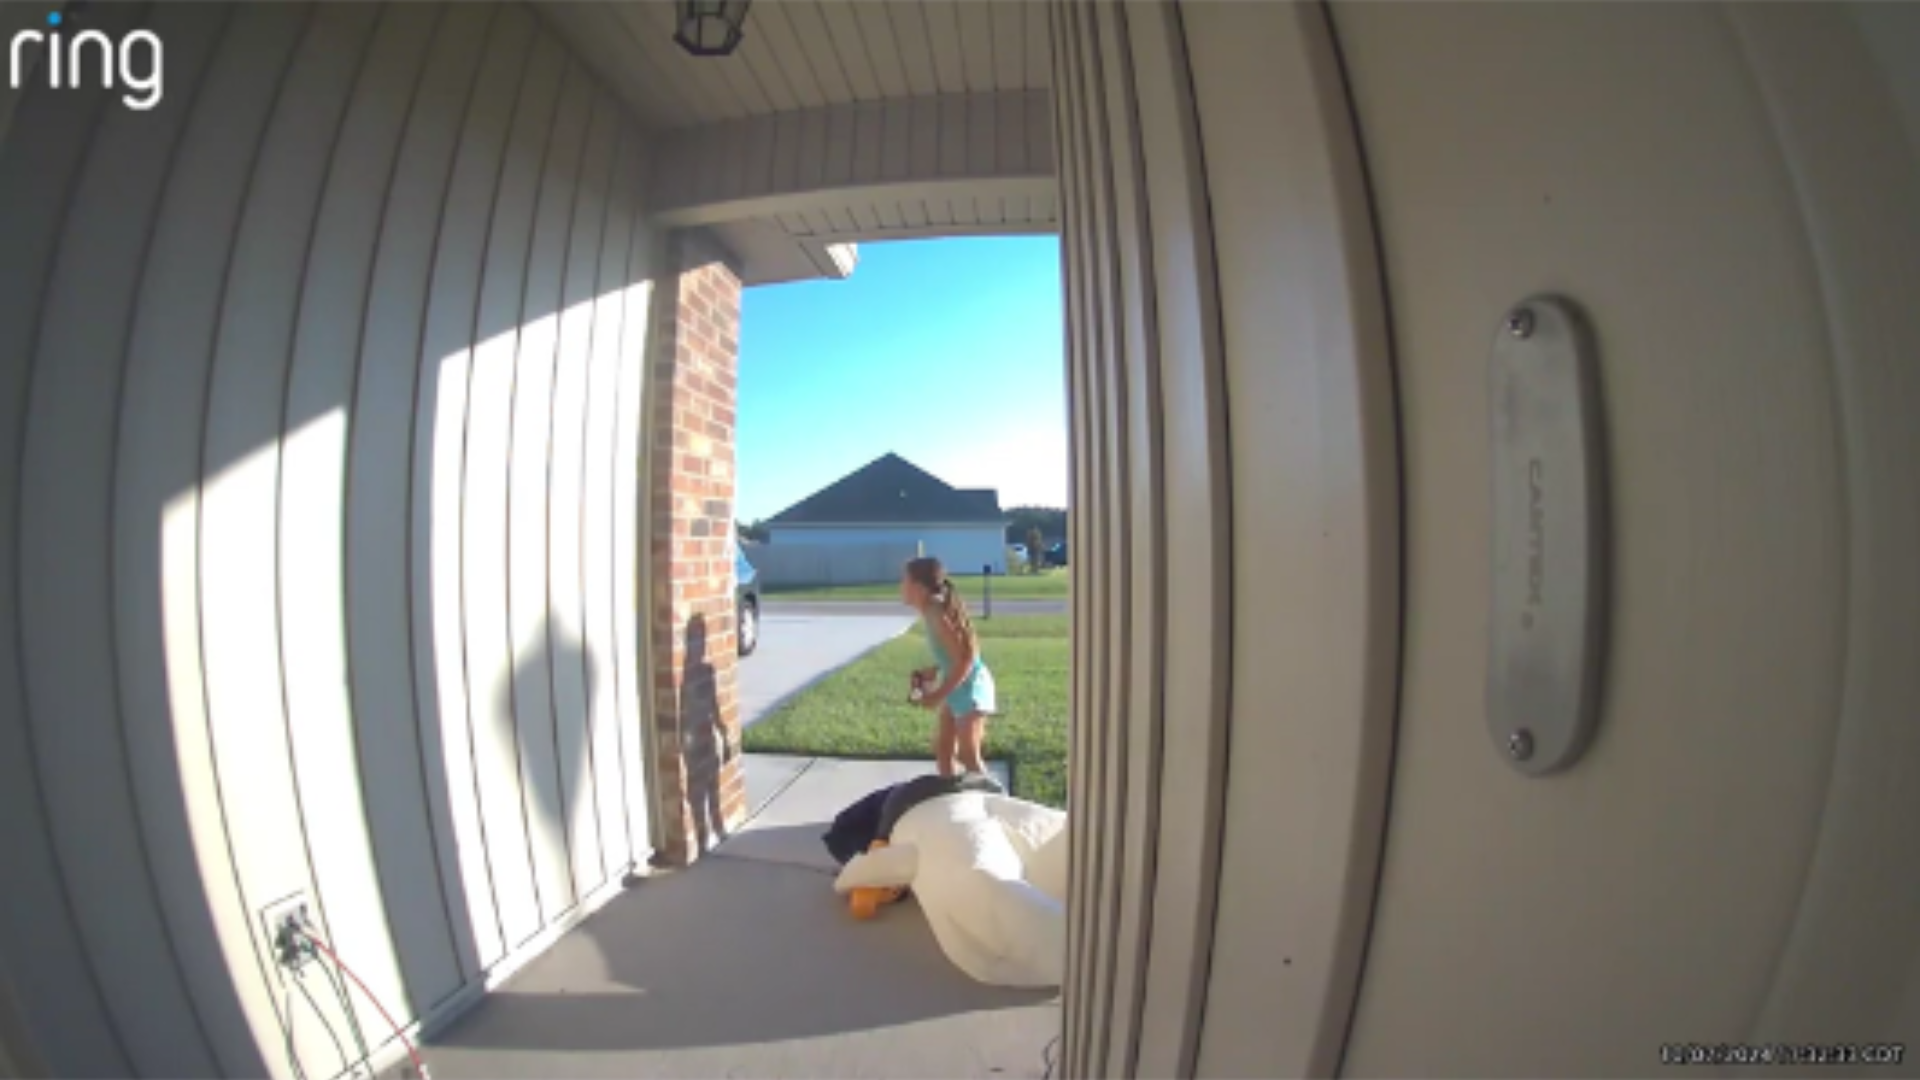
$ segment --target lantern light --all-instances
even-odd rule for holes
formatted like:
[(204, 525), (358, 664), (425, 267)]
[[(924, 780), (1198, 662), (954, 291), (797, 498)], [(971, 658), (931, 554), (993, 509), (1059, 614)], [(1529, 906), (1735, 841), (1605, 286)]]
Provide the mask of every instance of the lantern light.
[(744, 23), (752, 0), (676, 0), (677, 25), (674, 40), (693, 56), (728, 56), (739, 46), (744, 36)]

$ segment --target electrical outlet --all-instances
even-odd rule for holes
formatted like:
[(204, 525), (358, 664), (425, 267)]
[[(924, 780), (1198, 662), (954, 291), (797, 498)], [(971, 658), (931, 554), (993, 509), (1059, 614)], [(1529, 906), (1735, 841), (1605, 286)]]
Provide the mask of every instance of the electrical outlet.
[(276, 967), (286, 971), (297, 972), (314, 959), (312, 947), (305, 943), (304, 929), (313, 920), (310, 902), (304, 891), (299, 891), (264, 907), (260, 913), (263, 933)]

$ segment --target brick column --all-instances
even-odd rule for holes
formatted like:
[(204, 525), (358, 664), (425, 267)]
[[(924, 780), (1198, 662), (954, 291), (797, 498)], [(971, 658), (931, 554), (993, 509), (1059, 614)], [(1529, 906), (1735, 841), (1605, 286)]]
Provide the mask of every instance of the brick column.
[(657, 857), (671, 866), (689, 863), (744, 822), (746, 810), (735, 677), (737, 655), (730, 541), (733, 526), (736, 396), (741, 284), (727, 254), (701, 231), (681, 231), (669, 238), (667, 271), (656, 284), (651, 402), (650, 657), (653, 685), (656, 806), (664, 816), (664, 843)]

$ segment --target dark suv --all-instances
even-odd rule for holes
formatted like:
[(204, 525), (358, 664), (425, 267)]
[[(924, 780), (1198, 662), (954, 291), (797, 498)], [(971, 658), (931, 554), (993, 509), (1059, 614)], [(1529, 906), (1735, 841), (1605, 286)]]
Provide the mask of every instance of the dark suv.
[(734, 567), (736, 579), (736, 636), (738, 656), (744, 657), (752, 654), (757, 647), (760, 621), (760, 593), (756, 570), (736, 542), (734, 546)]

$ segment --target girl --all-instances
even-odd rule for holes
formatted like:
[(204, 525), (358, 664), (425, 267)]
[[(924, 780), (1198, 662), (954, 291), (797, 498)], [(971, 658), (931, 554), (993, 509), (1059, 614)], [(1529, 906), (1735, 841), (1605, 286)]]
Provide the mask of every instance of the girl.
[(956, 759), (966, 772), (984, 774), (986, 770), (981, 756), (986, 718), (995, 712), (995, 690), (992, 676), (979, 655), (978, 640), (965, 606), (939, 559), (924, 557), (907, 562), (901, 581), (901, 599), (919, 613), (937, 667), (930, 685), (918, 702), (923, 708), (939, 708), (939, 721), (934, 741), (935, 756), (941, 776), (953, 776)]

